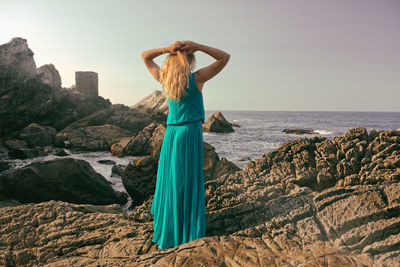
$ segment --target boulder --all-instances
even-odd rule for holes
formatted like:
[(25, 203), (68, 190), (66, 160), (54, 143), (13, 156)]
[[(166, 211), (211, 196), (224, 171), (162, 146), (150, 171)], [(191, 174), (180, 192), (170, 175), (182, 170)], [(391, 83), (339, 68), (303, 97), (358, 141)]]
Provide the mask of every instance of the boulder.
[(233, 173), (241, 169), (233, 163), (229, 161), (224, 157), (220, 159), (214, 147), (205, 141), (203, 144), (204, 150), (203, 164), (204, 180), (206, 181), (215, 179), (224, 174), (228, 174)]
[(130, 106), (130, 108), (134, 108), (135, 109), (140, 110), (146, 113), (154, 113), (159, 112), (164, 114), (167, 115), (169, 110), (168, 103), (167, 99), (161, 90), (155, 90), (154, 92), (140, 100), (139, 102), (134, 105)]
[(44, 126), (37, 123), (32, 123), (27, 126), (20, 132), (19, 137), (20, 139), (25, 140), (29, 147), (41, 146), (42, 147), (49, 145), (53, 145), (55, 142), (56, 130), (52, 127), (48, 126)]
[(26, 39), (20, 37), (16, 37), (11, 39), (7, 44), (0, 45), (0, 80), (6, 81), (10, 81), (10, 77), (22, 81), (28, 78), (34, 77), (37, 74), (36, 69), (36, 65), (33, 56), (35, 55), (32, 51), (28, 46)]
[(135, 156), (152, 155), (158, 159), (162, 144), (165, 133), (166, 128), (161, 124), (155, 123), (153, 122), (144, 128), (137, 136), (133, 137), (127, 137), (120, 140), (119, 142), (112, 145), (111, 150), (112, 154), (119, 157), (127, 155)]
[(100, 174), (94, 171), (88, 162), (78, 159), (66, 158), (41, 162), (34, 162), (24, 167), (7, 172), (0, 175), (0, 200), (14, 199), (24, 203), (35, 203), (52, 200), (61, 200), (73, 203), (110, 204), (114, 203), (123, 204), (127, 201), (127, 196), (119, 192), (115, 192), (108, 181)]
[(61, 88), (61, 78), (58, 71), (53, 64), (45, 64), (37, 69), (37, 73), (40, 75), (43, 82), (49, 84), (51, 87), (56, 88)]
[(71, 128), (58, 133), (57, 134), (58, 137), (62, 136), (66, 140), (68, 140), (71, 146), (76, 149), (92, 151), (109, 150), (114, 143), (119, 142), (123, 138), (131, 135), (131, 132), (118, 126), (110, 124), (103, 125), (97, 126), (92, 126), (77, 128)]
[(4, 142), (4, 146), (8, 148), (9, 150), (18, 149), (28, 148), (28, 145), (26, 141), (25, 140), (15, 139), (11, 139)]
[(122, 181), (125, 188), (132, 200), (131, 208), (141, 204), (151, 196), (155, 191), (156, 181), (156, 177), (158, 164), (158, 160), (151, 156), (152, 155), (147, 155), (136, 159), (132, 162), (127, 165), (122, 171)]
[(210, 116), (207, 120), (202, 126), (204, 132), (208, 132), (225, 133), (233, 132), (234, 130), (232, 126), (233, 124), (227, 121), (221, 112), (217, 112)]
[(287, 129), (287, 128), (282, 131), (283, 132), (287, 134), (312, 134), (317, 133), (313, 131), (315, 130), (310, 129)]

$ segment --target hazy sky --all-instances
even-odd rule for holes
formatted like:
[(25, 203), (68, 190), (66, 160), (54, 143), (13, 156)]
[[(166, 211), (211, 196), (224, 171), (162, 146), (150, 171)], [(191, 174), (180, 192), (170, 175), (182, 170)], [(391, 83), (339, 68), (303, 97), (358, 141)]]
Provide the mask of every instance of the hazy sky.
[[(53, 63), (60, 73), (63, 87), (69, 87), (75, 83), (75, 71), (94, 71), (99, 73), (99, 94), (113, 103), (122, 103), (129, 106), (161, 87), (148, 71), (141, 59), (141, 51), (168, 45), (176, 40), (188, 40), (219, 48), (231, 54), (230, 62), (219, 74), (205, 84), (203, 91), (205, 110), (285, 110), (400, 111), (400, 0), (343, 0), (325, 1), (315, 0), (235, 1), (231, 0), (183, 1), (170, 0), (166, 1), (90, 1), (86, 0), (76, 1), (34, 1), (0, 0), (0, 44), (8, 42), (14, 37), (26, 38), (33, 52), (37, 66)], [(214, 62), (213, 58), (201, 52), (196, 52), (197, 63), (196, 70)], [(167, 55), (165, 55), (154, 59), (161, 66)]]

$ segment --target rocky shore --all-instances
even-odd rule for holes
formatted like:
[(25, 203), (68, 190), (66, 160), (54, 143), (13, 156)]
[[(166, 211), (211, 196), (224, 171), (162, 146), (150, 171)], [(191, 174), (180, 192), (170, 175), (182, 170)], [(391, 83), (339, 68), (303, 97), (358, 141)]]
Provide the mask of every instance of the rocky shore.
[[(400, 260), (400, 130), (368, 130), (359, 126), (331, 140), (319, 136), (298, 138), (281, 144), (276, 150), (268, 152), (258, 159), (250, 160), (242, 170), (224, 157), (220, 158), (212, 145), (204, 142), (204, 164), (207, 228), (205, 237), (162, 251), (151, 240), (153, 236), (153, 218), (150, 212), (155, 186), (157, 165), (166, 125), (165, 102), (160, 94), (155, 92), (132, 107), (111, 103), (101, 97), (89, 97), (74, 93), (62, 87), (55, 68), (49, 64), (36, 69), (32, 53), (23, 38), (15, 38), (0, 48), (0, 76), (0, 219), (0, 266), (397, 266)], [(92, 151), (110, 151), (116, 157), (133, 156), (138, 157), (126, 166), (113, 166), (113, 175), (120, 176), (127, 194), (115, 191), (104, 177), (95, 171), (86, 161), (69, 158), (64, 148)], [(219, 111), (208, 119), (206, 129), (222, 133), (230, 133), (235, 125), (229, 123)], [(50, 154), (65, 156), (55, 160), (31, 163), (24, 167), (15, 169), (5, 159), (25, 159)], [(121, 206), (127, 202), (127, 197), (132, 200), (131, 210), (128, 214)]]
[[(332, 141), (322, 138), (301, 138), (281, 144), (281, 147), (246, 165), (244, 169), (228, 174), (223, 174), (206, 182), (206, 200), (207, 236), (171, 249), (161, 250), (152, 241), (152, 217), (150, 210), (154, 187), (142, 187), (149, 195), (143, 194), (144, 203), (137, 205), (128, 216), (117, 204), (103, 206), (99, 205), (77, 204), (54, 200), (2, 208), (0, 220), (1, 225), (0, 264), (7, 266), (39, 265), (50, 266), (79, 265), (100, 265), (171, 266), (175, 265), (198, 266), (219, 266), (222, 262), (227, 266), (266, 266), (273, 265), (286, 266), (313, 265), (336, 266), (394, 266), (399, 262), (400, 222), (400, 131), (389, 130), (368, 132), (363, 128), (356, 128)], [(137, 171), (144, 171), (149, 165), (136, 163)]]

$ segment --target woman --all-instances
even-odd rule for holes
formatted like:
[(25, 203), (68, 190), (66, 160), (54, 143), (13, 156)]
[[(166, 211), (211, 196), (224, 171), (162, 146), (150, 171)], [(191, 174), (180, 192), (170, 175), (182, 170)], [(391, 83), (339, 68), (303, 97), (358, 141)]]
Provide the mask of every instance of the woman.
[[(161, 249), (173, 247), (205, 236), (206, 229), (205, 206), (205, 194), (203, 170), (203, 137), (202, 126), (205, 118), (202, 91), (205, 83), (221, 71), (229, 61), (230, 55), (221, 50), (189, 41), (177, 41), (167, 47), (148, 50), (142, 53), (142, 57), (146, 66), (157, 81), (161, 83), (164, 94), (167, 98), (169, 109), (166, 130), (161, 148), (157, 172), (156, 187), (151, 209), (151, 213), (154, 217), (154, 235), (152, 241), (158, 244)], [(202, 51), (215, 58), (215, 62), (208, 66), (193, 72), (195, 61), (194, 51)], [(152, 59), (164, 53), (169, 53), (161, 69)]]

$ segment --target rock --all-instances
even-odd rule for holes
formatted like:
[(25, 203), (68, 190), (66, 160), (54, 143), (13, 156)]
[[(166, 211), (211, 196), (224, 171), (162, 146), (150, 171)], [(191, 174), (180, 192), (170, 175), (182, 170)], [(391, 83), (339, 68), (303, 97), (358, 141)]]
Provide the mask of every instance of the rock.
[(45, 64), (37, 69), (37, 73), (41, 75), (42, 79), (43, 82), (48, 84), (52, 87), (57, 88), (61, 88), (61, 78), (58, 71), (57, 70), (53, 64)]
[(26, 141), (18, 139), (11, 139), (4, 142), (4, 146), (8, 148), (10, 150), (19, 149), (28, 148), (28, 145)]
[(166, 128), (161, 124), (155, 123), (153, 122), (144, 128), (137, 136), (133, 137), (127, 137), (122, 139), (117, 143), (113, 144), (111, 148), (111, 153), (115, 156), (121, 157), (127, 155), (135, 156), (152, 155), (158, 159), (162, 143), (165, 133)]
[(16, 133), (21, 130), (32, 122), (53, 127), (58, 131), (75, 121), (94, 112), (109, 106), (111, 102), (101, 97), (89, 97), (60, 87), (61, 81), (57, 75), (57, 70), (50, 64), (37, 69), (33, 56), (33, 52), (29, 49), (26, 39), (15, 37), (10, 42), (0, 46), (0, 139), (11, 139), (16, 137)]
[[(371, 140), (369, 134), (366, 141), (362, 129), (356, 129), (348, 135), (335, 138), (331, 141), (321, 137), (301, 138), (283, 143), (278, 149), (269, 152), (258, 159), (250, 160), (243, 170), (221, 175), (205, 182), (207, 231), (205, 237), (171, 248), (161, 250), (153, 241), (153, 217), (150, 213), (153, 196), (155, 169), (155, 159), (150, 155), (139, 158), (124, 169), (125, 175), (132, 175), (134, 180), (129, 180), (130, 186), (138, 191), (130, 194), (141, 196), (142, 204), (137, 201), (129, 216), (117, 205), (106, 206), (78, 205), (59, 201), (4, 207), (0, 213), (0, 233), (2, 237), (0, 244), (0, 265), (36, 265), (59, 266), (73, 265), (174, 266), (178, 265), (211, 266), (396, 266), (400, 260), (399, 246), (400, 238), (400, 179), (397, 175), (400, 170), (397, 159), (400, 132), (387, 130), (377, 131), (377, 136)], [(340, 179), (335, 171), (342, 160), (351, 166), (367, 157), (371, 161), (361, 165), (359, 172)], [(343, 158), (338, 158), (338, 151), (342, 152)], [(209, 148), (211, 157), (213, 148)]]
[(14, 199), (20, 201), (21, 203), (38, 202), (53, 200), (61, 200), (73, 203), (108, 204), (117, 203), (122, 204), (127, 201), (126, 196), (119, 192), (115, 192), (108, 181), (101, 175), (93, 170), (89, 163), (83, 160), (68, 158), (59, 159), (42, 162), (34, 162), (22, 168), (16, 169), (4, 174), (0, 175), (0, 199)]
[[(110, 150), (112, 144), (119, 142), (124, 137), (135, 136), (152, 122), (162, 124), (166, 124), (166, 116), (160, 113), (156, 114), (146, 114), (135, 109), (133, 109), (121, 104), (113, 104), (109, 108), (101, 110), (77, 121), (57, 133), (57, 136), (64, 136), (66, 137), (72, 133), (72, 136), (77, 138), (75, 143), (68, 138), (67, 139), (71, 142), (72, 148), (77, 146), (83, 149), (87, 146), (84, 141), (86, 140), (85, 136), (87, 131), (95, 131), (93, 139), (95, 143), (102, 139), (107, 138), (107, 146), (100, 146), (104, 149)], [(114, 126), (114, 134), (109, 135), (109, 131), (103, 131), (103, 133), (94, 126), (99, 126), (106, 125), (109, 124), (120, 127), (119, 129), (125, 129), (118, 132)], [(105, 134), (110, 136), (102, 136)], [(116, 138), (108, 138), (113, 136)], [(88, 127), (94, 127), (91, 129)]]
[(244, 156), (240, 158), (239, 161), (248, 161), (252, 159), (248, 156)]
[(312, 134), (317, 133), (313, 131), (315, 130), (310, 129), (285, 129), (281, 132), (283, 132), (287, 134)]
[(153, 93), (147, 96), (142, 99), (137, 103), (134, 105), (129, 107), (135, 109), (140, 110), (146, 113), (154, 113), (159, 112), (164, 114), (167, 115), (169, 110), (168, 103), (167, 99), (161, 90), (155, 90)]
[(9, 150), (8, 155), (10, 159), (25, 159), (38, 157), (45, 156), (48, 154), (41, 149), (33, 148), (22, 148), (20, 149), (15, 149)]
[(108, 165), (114, 165), (117, 163), (115, 161), (111, 160), (98, 160), (97, 162), (101, 164)]
[(36, 75), (36, 65), (33, 56), (35, 55), (29, 47), (28, 48), (27, 40), (19, 37), (16, 37), (11, 39), (7, 44), (0, 45), (0, 80), (4, 81), (10, 77), (20, 80), (25, 80), (26, 78), (30, 78)]
[(233, 132), (234, 130), (231, 123), (228, 122), (222, 114), (221, 112), (216, 112), (209, 118), (207, 120), (202, 126), (204, 132), (208, 132), (225, 133)]
[(125, 188), (132, 200), (131, 208), (141, 204), (151, 196), (155, 191), (158, 162), (155, 158), (150, 155), (141, 157), (137, 158), (134, 162), (128, 164), (123, 170), (121, 175), (123, 184)]
[(109, 150), (114, 143), (119, 142), (123, 138), (131, 135), (131, 132), (120, 127), (115, 125), (109, 124), (98, 126), (91, 126), (79, 128), (74, 128), (57, 133), (57, 136), (62, 136), (66, 138), (70, 143), (73, 148), (92, 151)]
[[(60, 201), (52, 201), (35, 204), (28, 204), (2, 208), (0, 215), (0, 226), (3, 241), (0, 245), (0, 264), (7, 266), (12, 265), (47, 265), (51, 266), (82, 265), (167, 266), (173, 266), (177, 264), (211, 266), (224, 264), (228, 266), (267, 266), (271, 265), (286, 266), (335, 265), (382, 266), (394, 266), (399, 260), (397, 243), (400, 220), (394, 212), (400, 207), (390, 196), (399, 190), (399, 183), (384, 186), (374, 185), (327, 189), (319, 193), (298, 189), (287, 195), (277, 195), (268, 202), (258, 202), (254, 199), (235, 207), (227, 202), (217, 210), (212, 209), (207, 202), (207, 236), (176, 247), (162, 250), (155, 244), (151, 242), (153, 235), (153, 222), (150, 213), (151, 201), (147, 201), (137, 207), (127, 216), (118, 205), (97, 206), (85, 204), (78, 205)], [(57, 244), (56, 249), (48, 247)], [(37, 229), (37, 231), (27, 231), (27, 229)]]
[(53, 127), (48, 126), (44, 126), (37, 123), (31, 123), (23, 129), (22, 130), (19, 135), (19, 138), (26, 141), (29, 147), (42, 146), (52, 145), (55, 143), (55, 139), (56, 131)]
[(9, 162), (4, 161), (0, 161), (0, 173), (4, 171), (9, 170), (12, 166), (13, 165)]
[(54, 155), (59, 156), (68, 156), (69, 154), (65, 152), (66, 151), (62, 149), (60, 150)]
[(233, 163), (229, 161), (224, 157), (220, 159), (213, 146), (206, 142), (204, 142), (203, 145), (204, 149), (203, 158), (203, 164), (204, 180), (206, 181), (215, 179), (224, 174), (230, 174), (241, 169)]
[(111, 177), (115, 177), (118, 176), (122, 177), (123, 168), (126, 166), (119, 164), (115, 164), (114, 166), (113, 164), (112, 170)]

